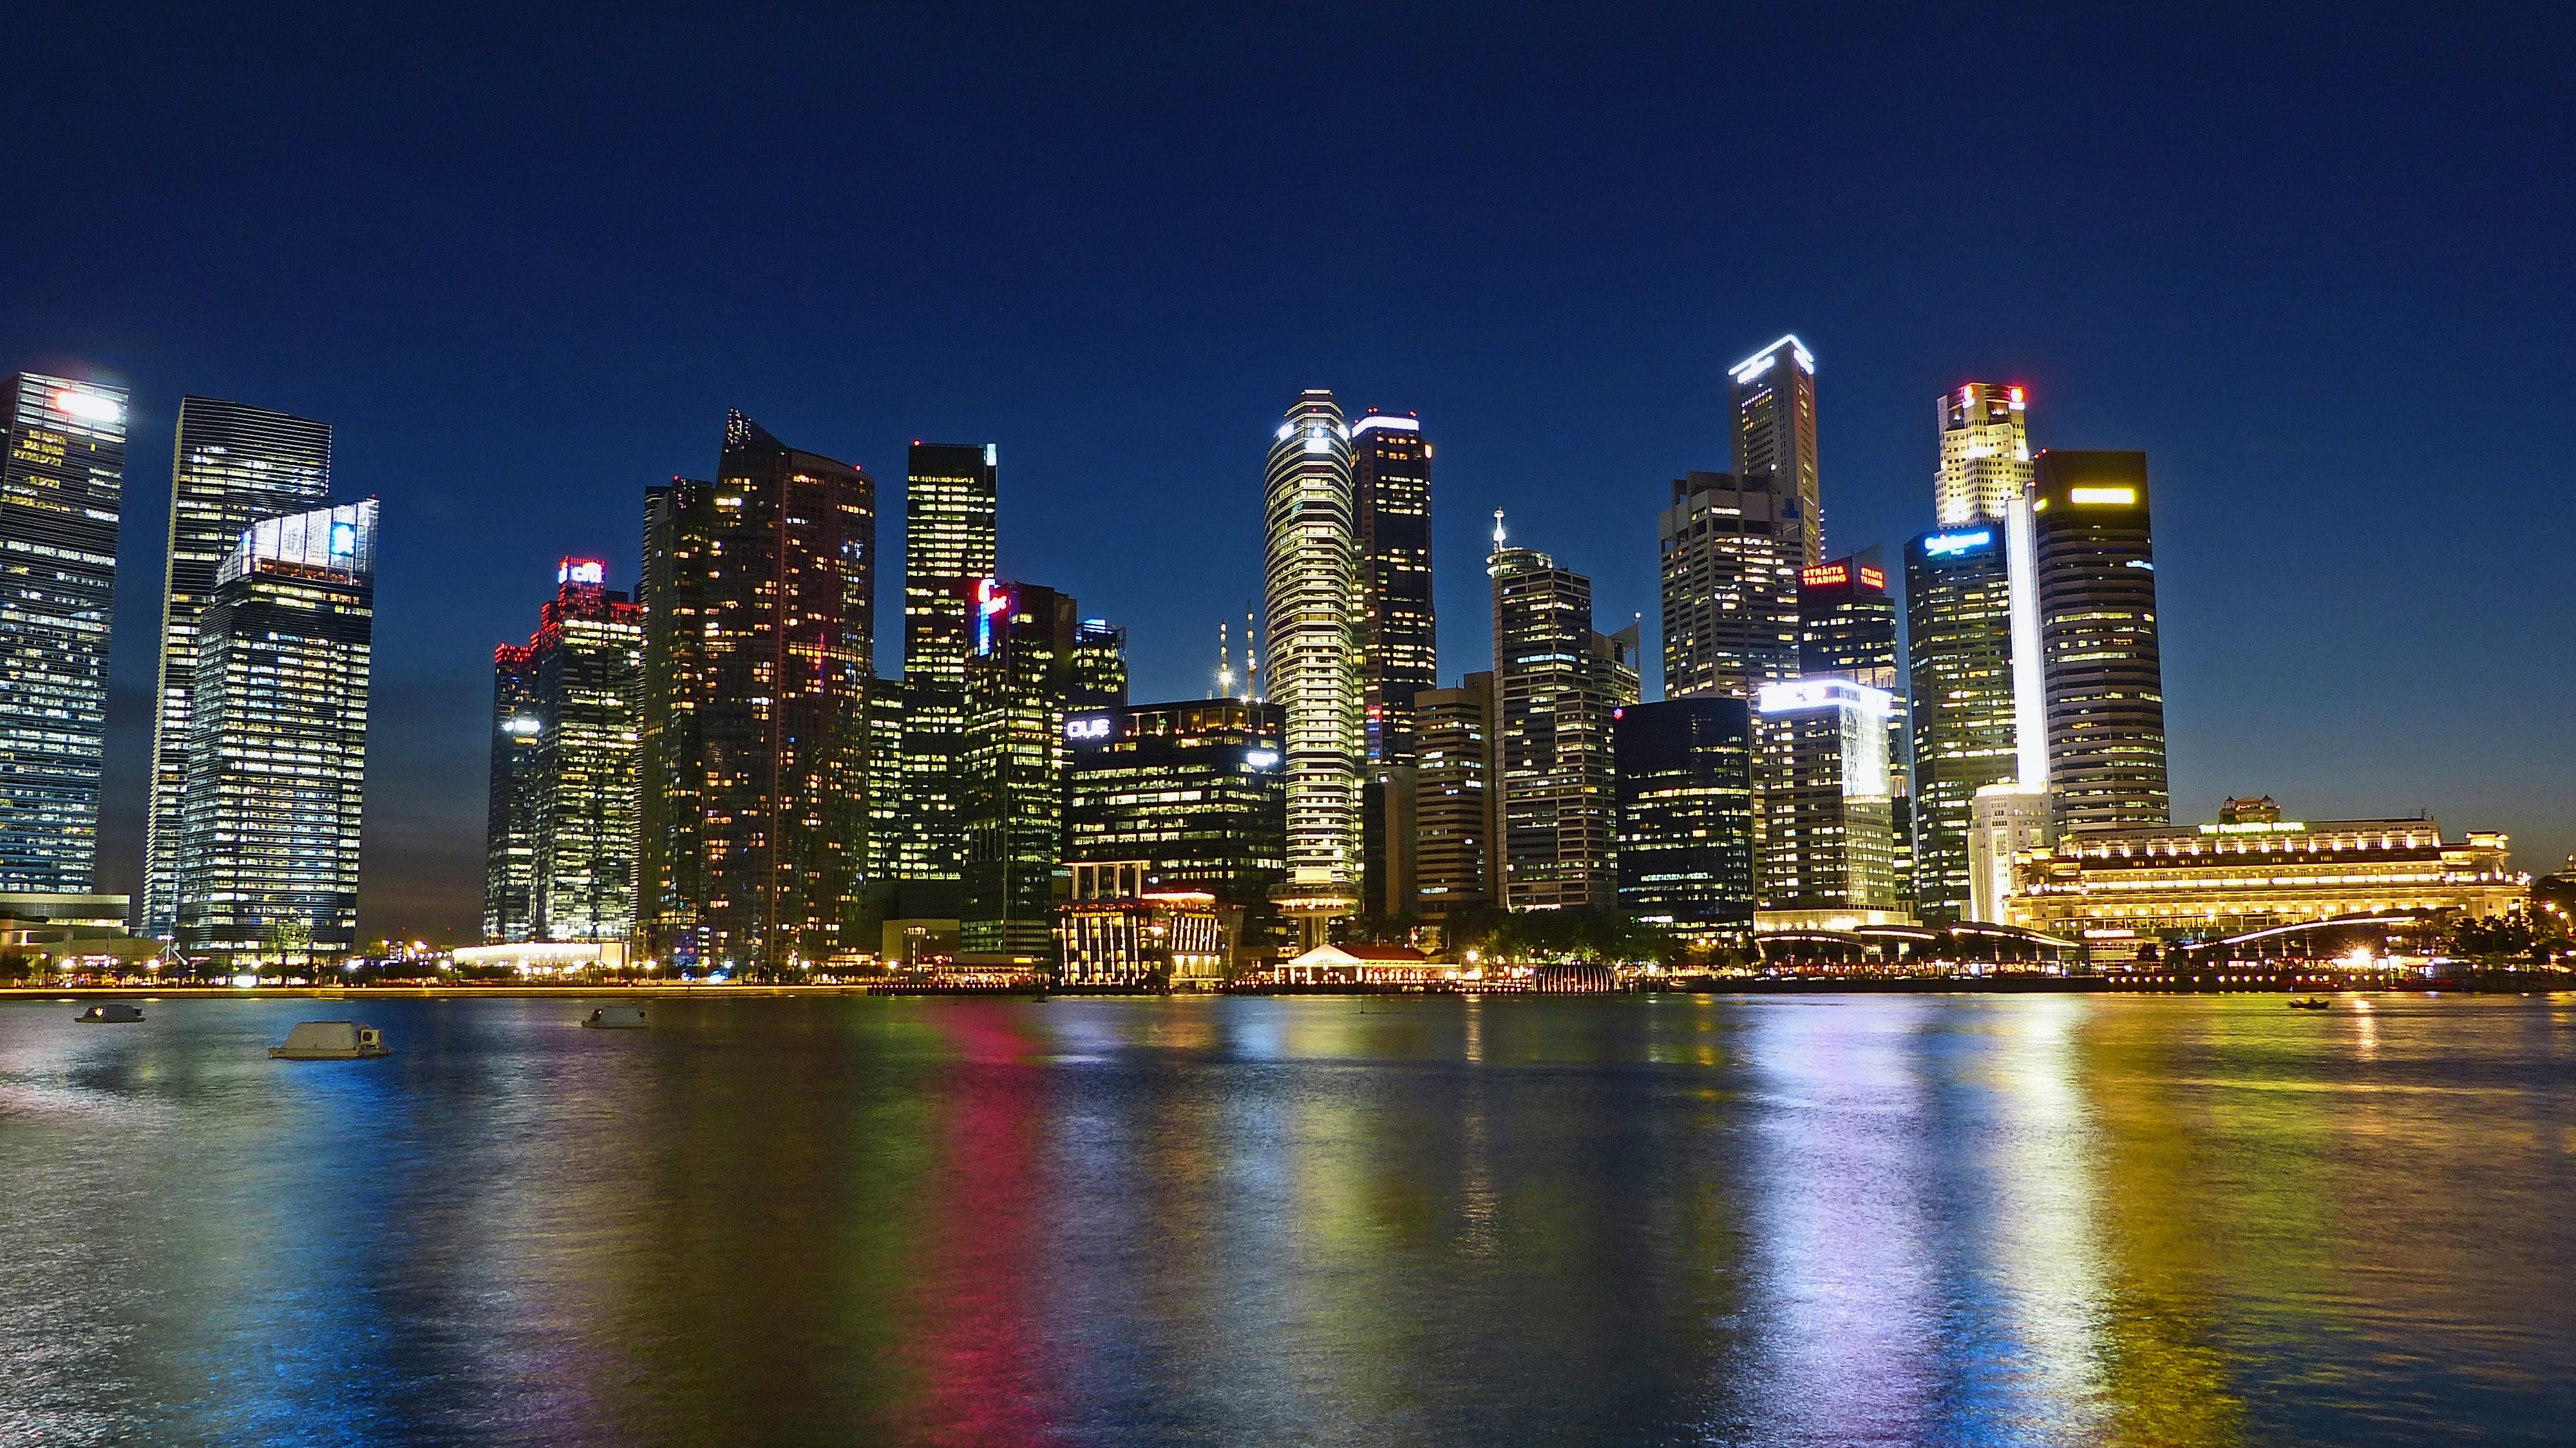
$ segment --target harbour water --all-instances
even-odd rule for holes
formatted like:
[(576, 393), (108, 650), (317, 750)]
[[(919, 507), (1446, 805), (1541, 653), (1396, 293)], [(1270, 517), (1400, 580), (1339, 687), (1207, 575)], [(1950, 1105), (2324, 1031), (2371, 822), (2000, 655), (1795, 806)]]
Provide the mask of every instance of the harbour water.
[[(1957, 996), (1758, 998), (737, 999), (653, 1002), (649, 1030), (580, 1030), (595, 1000), (162, 1000), (139, 1026), (75, 1026), (70, 1003), (0, 1006), (0, 1443), (2085, 1444), (2568, 1442), (2576, 1428), (2576, 1001), (2390, 996), (2310, 1015), (2270, 997)], [(388, 1060), (289, 1064), (266, 1056), (294, 1021), (343, 1014), (386, 1029)]]

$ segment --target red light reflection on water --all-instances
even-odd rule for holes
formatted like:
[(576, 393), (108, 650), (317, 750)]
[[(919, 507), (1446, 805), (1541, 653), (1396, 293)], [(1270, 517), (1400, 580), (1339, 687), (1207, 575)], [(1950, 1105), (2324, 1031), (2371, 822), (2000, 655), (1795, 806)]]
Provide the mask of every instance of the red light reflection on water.
[(1047, 1046), (1026, 1024), (1021, 1003), (951, 1004), (935, 1017), (956, 1053), (941, 1085), (947, 1115), (939, 1127), (944, 1155), (934, 1171), (913, 1331), (904, 1355), (923, 1386), (907, 1427), (906, 1441), (966, 1446), (1052, 1443), (1059, 1393), (1042, 1337), (1043, 1285), (1037, 1260), (1045, 1233), (1040, 1176), (1045, 1136), (1042, 1069), (1034, 1060)]

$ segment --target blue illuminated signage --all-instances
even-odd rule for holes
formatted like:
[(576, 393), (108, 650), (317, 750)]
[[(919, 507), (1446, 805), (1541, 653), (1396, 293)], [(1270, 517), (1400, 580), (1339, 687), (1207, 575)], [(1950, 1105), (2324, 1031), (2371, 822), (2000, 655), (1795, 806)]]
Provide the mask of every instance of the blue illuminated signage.
[(1994, 539), (1990, 529), (1980, 531), (1934, 535), (1924, 539), (1923, 550), (1926, 556), (1934, 558), (1960, 555), (1990, 546)]
[(354, 555), (357, 531), (353, 523), (335, 521), (329, 528), (329, 551), (334, 556)]

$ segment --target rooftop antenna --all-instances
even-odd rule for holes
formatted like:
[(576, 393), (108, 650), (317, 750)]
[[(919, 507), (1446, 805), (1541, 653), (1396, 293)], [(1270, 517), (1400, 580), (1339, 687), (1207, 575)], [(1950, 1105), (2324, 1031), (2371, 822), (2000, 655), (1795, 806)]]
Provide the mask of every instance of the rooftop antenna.
[(1254, 604), (1247, 599), (1245, 644), (1246, 660), (1246, 687), (1245, 702), (1254, 702), (1261, 697), (1259, 666), (1256, 654), (1254, 620)]
[(1216, 691), (1210, 698), (1227, 698), (1231, 696), (1232, 674), (1228, 641), (1228, 622), (1221, 618), (1219, 622), (1220, 660), (1216, 676), (1217, 682)]
[(1495, 551), (1500, 551), (1505, 544), (1506, 534), (1504, 523), (1504, 510), (1497, 508), (1493, 514), (1495, 521), (1493, 540)]

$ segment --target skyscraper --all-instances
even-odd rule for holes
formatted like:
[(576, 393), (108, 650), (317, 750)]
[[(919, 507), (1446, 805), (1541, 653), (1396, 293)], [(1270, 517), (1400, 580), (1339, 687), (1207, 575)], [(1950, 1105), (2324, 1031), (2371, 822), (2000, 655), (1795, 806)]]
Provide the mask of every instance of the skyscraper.
[(0, 678), (8, 682), (0, 692), (0, 891), (85, 894), (91, 889), (97, 839), (126, 419), (126, 392), (120, 387), (22, 372), (9, 380), (0, 469)]
[(260, 519), (301, 511), (326, 502), (330, 491), (330, 425), (247, 404), (190, 396), (181, 401), (175, 442), (153, 750), (142, 933), (167, 940), (175, 930), (177, 883), (198, 617), (212, 597), (216, 572), (245, 529)]
[(1886, 742), (1890, 697), (1882, 691), (1831, 677), (1766, 685), (1756, 702), (1758, 747), (1755, 775), (1759, 905), (1765, 911), (1895, 911), (1899, 904), (1895, 889)]
[(1266, 697), (1284, 708), (1289, 879), (1283, 887), (1283, 906), (1305, 923), (1311, 943), (1320, 943), (1321, 922), (1356, 909), (1361, 870), (1361, 799), (1363, 751), (1361, 658), (1364, 624), (1349, 440), (1340, 409), (1329, 390), (1303, 391), (1275, 432), (1265, 471), (1265, 610), (1268, 622)]
[(1978, 522), (2002, 522), (2010, 502), (2022, 496), (2032, 477), (2023, 387), (1971, 381), (1943, 395), (1936, 403), (1940, 424), (1940, 462), (1935, 484), (1937, 521), (1940, 529), (1959, 529)]
[(356, 944), (378, 505), (373, 499), (260, 521), (243, 532), (216, 572), (213, 594), (196, 619), (196, 671), (190, 697), (189, 773), (184, 793), (175, 936), (182, 952), (219, 961), (293, 961), (346, 953)]
[(1800, 573), (1799, 606), (1801, 626), (1799, 677), (1838, 677), (1882, 691), (1889, 696), (1887, 764), (1889, 780), (1894, 877), (1900, 898), (1911, 900), (1913, 868), (1909, 708), (1901, 689), (1896, 602), (1886, 590), (1887, 577), (1880, 550), (1874, 546), (1860, 554), (1806, 568)]
[(1971, 901), (1968, 842), (1978, 790), (2017, 778), (2017, 751), (2010, 591), (2004, 523), (1994, 521), (1971, 528), (1923, 535), (1908, 543), (1905, 558), (1914, 767), (1915, 911), (1928, 921), (1949, 922), (1962, 918)]
[(539, 754), (543, 730), (539, 714), (534, 648), (504, 643), (495, 647), (493, 726), (482, 939), (487, 943), (516, 943), (538, 939), (535, 884), (539, 807)]
[(1705, 697), (1632, 705), (1619, 711), (1613, 729), (1617, 775), (1619, 905), (1638, 920), (1698, 939), (1751, 934), (1756, 900), (1753, 781), (1754, 730), (1750, 706), (1741, 699)]
[(1046, 587), (983, 580), (977, 585), (974, 644), (965, 664), (959, 787), (964, 843), (960, 940), (965, 951), (1041, 958), (1051, 947), (1054, 879), (1061, 861), (1067, 705), (1078, 629), (1076, 600)]
[(1500, 794), (1495, 774), (1496, 716), (1494, 674), (1481, 671), (1466, 674), (1459, 688), (1421, 690), (1415, 697), (1416, 758), (1414, 790), (1417, 839), (1415, 854), (1416, 913), (1429, 921), (1492, 905), (1501, 898), (1496, 810)]
[(904, 674), (907, 693), (902, 750), (904, 782), (903, 837), (893, 856), (893, 872), (904, 881), (957, 880), (962, 869), (964, 842), (959, 796), (966, 660), (973, 647), (975, 590), (997, 567), (998, 445), (914, 442), (907, 466)]
[(2044, 450), (2035, 458), (2031, 507), (2046, 706), (2048, 775), (2058, 822), (2069, 832), (2168, 825), (2170, 815), (2146, 459), (2138, 452)]
[(1370, 764), (1403, 765), (1412, 763), (1414, 695), (1437, 684), (1435, 615), (1433, 610), (1429, 472), (1432, 452), (1417, 419), (1370, 412), (1351, 426), (1353, 485), (1361, 558), (1361, 586), (1365, 633), (1362, 649), (1366, 759)]
[(1801, 568), (1823, 561), (1823, 543), (1819, 485), (1815, 361), (1794, 335), (1786, 335), (1730, 369), (1732, 413), (1737, 475), (1742, 491), (1767, 493), (1778, 499), (1779, 516), (1790, 526), (1799, 547), (1793, 563)]
[(1066, 707), (1070, 710), (1123, 708), (1127, 702), (1128, 674), (1125, 655), (1126, 629), (1101, 619), (1083, 619), (1075, 627), (1067, 668)]
[(1669, 697), (1750, 697), (1762, 684), (1796, 677), (1799, 661), (1798, 581), (1804, 528), (1796, 496), (1771, 491), (1781, 478), (1771, 473), (1740, 482), (1734, 475), (1693, 471), (1672, 483), (1672, 504), (1658, 519), (1665, 694)]
[(640, 607), (606, 586), (604, 562), (566, 558), (558, 566), (558, 594), (541, 608), (539, 624), (528, 645), (497, 648), (492, 802), (488, 810), (486, 936), (493, 941), (624, 941), (637, 926), (643, 620)]
[(1493, 581), (1495, 672), (1499, 727), (1504, 904), (1515, 910), (1609, 906), (1616, 900), (1616, 785), (1611, 732), (1616, 709), (1638, 702), (1635, 626), (1609, 637), (1593, 630), (1591, 581), (1536, 550), (1507, 546), (1499, 518), (1488, 571)]
[(867, 821), (866, 774), (875, 545), (874, 480), (859, 468), (785, 445), (736, 411), (729, 414), (718, 475), (712, 484), (681, 480), (648, 492), (645, 547), (647, 782), (644, 839), (648, 952), (673, 965), (781, 973), (813, 966), (876, 943), (859, 939), (859, 867)]

